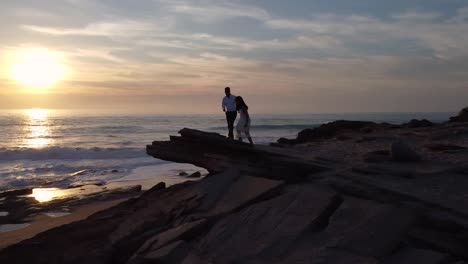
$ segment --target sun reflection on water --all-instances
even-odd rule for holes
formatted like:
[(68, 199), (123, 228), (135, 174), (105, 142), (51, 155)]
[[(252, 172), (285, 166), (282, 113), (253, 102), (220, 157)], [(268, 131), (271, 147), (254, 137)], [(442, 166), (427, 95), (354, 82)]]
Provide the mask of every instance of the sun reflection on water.
[(85, 185), (79, 188), (69, 188), (65, 189), (57, 188), (34, 188), (30, 197), (32, 197), (36, 200), (41, 203), (49, 202), (55, 200), (74, 198), (80, 199), (87, 196), (105, 191), (109, 191), (111, 189), (105, 189), (101, 186), (91, 185)]
[(25, 126), (26, 133), (25, 143), (25, 147), (34, 148), (42, 148), (47, 146), (51, 144), (50, 132), (49, 125), (49, 110), (45, 109), (29, 109), (24, 111), (27, 117), (27, 126)]
[(57, 193), (59, 189), (55, 188), (35, 188), (34, 190), (33, 188), (32, 197), (34, 197), (38, 202), (42, 202), (41, 203), (50, 201), (57, 197), (58, 195)]
[(35, 108), (33, 109), (27, 109), (26, 112), (29, 116), (31, 120), (38, 121), (44, 121), (47, 119), (49, 112), (47, 109), (39, 109)]

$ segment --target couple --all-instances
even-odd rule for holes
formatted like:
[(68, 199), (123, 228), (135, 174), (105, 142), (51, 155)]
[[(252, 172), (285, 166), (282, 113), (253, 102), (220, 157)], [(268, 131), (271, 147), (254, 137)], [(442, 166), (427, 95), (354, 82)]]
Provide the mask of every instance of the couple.
[(241, 96), (235, 96), (231, 94), (230, 87), (226, 87), (225, 92), (226, 96), (222, 99), (222, 110), (226, 113), (226, 117), (228, 125), (229, 133), (229, 139), (233, 139), (233, 134), (234, 122), (237, 116), (237, 112), (239, 112), (240, 118), (236, 126), (237, 137), (241, 142), (243, 133), (247, 138), (251, 145), (253, 145), (252, 139), (250, 135), (250, 126), (251, 120), (248, 111), (248, 107)]

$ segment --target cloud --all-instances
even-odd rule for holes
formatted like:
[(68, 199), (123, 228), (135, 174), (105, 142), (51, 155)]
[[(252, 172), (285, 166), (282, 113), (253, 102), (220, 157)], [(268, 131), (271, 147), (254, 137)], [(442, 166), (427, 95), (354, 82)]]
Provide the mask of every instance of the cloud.
[(317, 15), (310, 19), (272, 19), (265, 22), (266, 26), (275, 29), (294, 30), (312, 39), (318, 36), (327, 36), (335, 41), (344, 43), (354, 41), (365, 43), (372, 43), (375, 45), (401, 41), (413, 41), (419, 45), (419, 50), (430, 49), (434, 51), (434, 55), (442, 58), (455, 57), (468, 54), (468, 20), (463, 18), (468, 16), (468, 9), (463, 8), (458, 10), (457, 15), (453, 17), (441, 21), (441, 14), (434, 12), (425, 12), (407, 11), (400, 14), (392, 15), (393, 21), (367, 16), (341, 16), (330, 14), (325, 14)]
[(266, 25), (275, 29), (288, 29), (323, 34), (351, 35), (361, 31), (367, 31), (371, 29), (381, 31), (386, 29), (386, 24), (375, 18), (370, 17), (353, 15), (351, 16), (340, 16), (333, 14), (320, 14), (311, 19), (272, 19), (265, 22)]
[(12, 8), (11, 11), (17, 16), (21, 18), (32, 19), (49, 20), (56, 20), (60, 18), (56, 14), (39, 9), (35, 8)]
[[(0, 49), (30, 46), (48, 47), (64, 54), (75, 73), (63, 85), (68, 92), (89, 94), (114, 92), (123, 94), (187, 96), (209, 94), (226, 84), (237, 87), (240, 93), (253, 97), (268, 93), (277, 103), (301, 101), (303, 110), (314, 100), (314, 106), (328, 110), (346, 105), (352, 107), (351, 99), (364, 104), (366, 98), (376, 107), (380, 103), (388, 105), (399, 96), (416, 99), (431, 94), (441, 94), (444, 88), (447, 99), (457, 92), (467, 97), (468, 75), (468, 64), (463, 62), (468, 59), (468, 7), (450, 10), (403, 8), (382, 12), (354, 12), (335, 9), (335, 13), (312, 10), (301, 15), (286, 8), (281, 10), (266, 0), (262, 6), (251, 5), (252, 1), (178, 0), (148, 0), (129, 3), (125, 1), (72, 0), (63, 2), (23, 0), (32, 2), (26, 5), (15, 2), (7, 3), (9, 12), (0, 9), (0, 31), (4, 37), (0, 42)], [(385, 95), (391, 102), (385, 103)]]
[(105, 60), (109, 62), (120, 63), (124, 62), (125, 60), (116, 56), (111, 54), (114, 51), (125, 50), (127, 49), (117, 48), (109, 48), (105, 50), (101, 49), (77, 49), (76, 51), (68, 53), (67, 56), (70, 57), (74, 57), (81, 58), (85, 57), (92, 58), (96, 58)]
[(194, 1), (166, 1), (167, 6), (166, 7), (170, 12), (192, 16), (193, 19), (200, 22), (207, 23), (238, 17), (250, 18), (255, 20), (264, 21), (270, 17), (269, 13), (264, 9), (253, 6), (221, 1), (210, 1), (206, 2)]
[(64, 36), (68, 35), (89, 36), (121, 37), (129, 37), (141, 35), (147, 32), (153, 31), (157, 28), (154, 24), (147, 22), (136, 21), (128, 20), (120, 20), (122, 21), (99, 22), (90, 24), (82, 28), (69, 28), (51, 27), (47, 27), (31, 25), (24, 25), (22, 26), (24, 29), (46, 34)]
[(164, 35), (155, 37), (151, 39), (139, 40), (135, 42), (137, 45), (157, 47), (163, 47), (199, 51), (208, 51), (212, 50), (223, 51), (247, 52), (257, 50), (269, 50), (276, 51), (280, 50), (309, 49), (330, 49), (337, 48), (342, 44), (338, 39), (331, 36), (319, 36), (311, 37), (300, 35), (293, 38), (281, 39), (258, 40), (246, 38), (236, 38), (232, 37), (216, 36), (208, 34), (191, 34), (193, 35), (177, 36), (173, 36), (168, 40)]
[(397, 20), (402, 21), (412, 22), (423, 21), (429, 21), (441, 18), (441, 14), (437, 12), (430, 12), (410, 11), (405, 11), (405, 12), (398, 14), (393, 15), (392, 17)]

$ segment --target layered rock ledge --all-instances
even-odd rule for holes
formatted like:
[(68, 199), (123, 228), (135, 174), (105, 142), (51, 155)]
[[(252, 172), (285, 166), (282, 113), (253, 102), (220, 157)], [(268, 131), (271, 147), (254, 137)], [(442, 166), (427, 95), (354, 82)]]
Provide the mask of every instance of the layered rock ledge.
[(53, 229), (0, 252), (0, 263), (260, 263), (425, 263), (451, 264), (468, 262), (468, 151), (468, 123), (408, 127), (404, 126), (373, 129), (345, 129), (325, 138), (297, 143), (254, 147), (227, 139), (221, 135), (188, 129), (180, 130), (180, 136), (172, 136), (169, 141), (157, 141), (147, 146), (147, 153), (155, 158), (196, 165), (207, 169), (211, 174), (197, 182), (187, 182), (166, 188), (162, 182), (138, 197), (96, 214), (85, 220)]

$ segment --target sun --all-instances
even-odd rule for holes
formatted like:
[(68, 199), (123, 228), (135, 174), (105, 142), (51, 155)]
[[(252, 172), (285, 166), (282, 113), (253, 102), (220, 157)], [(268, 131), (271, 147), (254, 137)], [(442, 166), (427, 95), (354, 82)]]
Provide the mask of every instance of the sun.
[(11, 78), (20, 84), (30, 88), (47, 88), (52, 86), (61, 80), (65, 78), (65, 66), (61, 63), (58, 55), (48, 50), (24, 50), (17, 53), (11, 66)]

